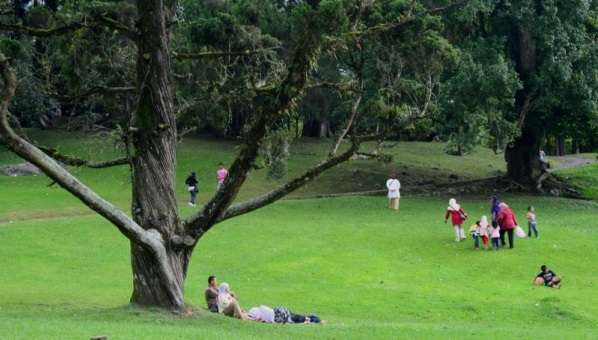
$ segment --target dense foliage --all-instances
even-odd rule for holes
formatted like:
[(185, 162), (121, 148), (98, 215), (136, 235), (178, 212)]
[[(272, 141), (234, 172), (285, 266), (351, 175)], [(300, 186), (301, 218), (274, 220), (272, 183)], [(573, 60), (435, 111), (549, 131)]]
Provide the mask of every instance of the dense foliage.
[[(575, 149), (588, 150), (597, 146), (598, 125), (596, 92), (598, 88), (597, 1), (586, 0), (537, 2), (506, 0), (496, 1), (472, 0), (442, 16), (419, 15), (413, 23), (397, 28), (383, 27), (402, 18), (446, 5), (447, 1), (411, 1), (401, 0), (359, 1), (327, 1), (328, 15), (321, 18), (322, 29), (331, 37), (341, 32), (361, 32), (376, 27), (384, 33), (356, 35), (349, 43), (330, 40), (319, 55), (318, 66), (303, 99), (277, 126), (287, 140), (299, 136), (330, 136), (342, 133), (347, 119), (353, 115), (359, 117), (350, 128), (371, 131), (392, 126), (392, 137), (413, 140), (445, 139), (449, 141), (447, 152), (461, 155), (481, 142), (500, 152), (529, 126), (541, 127), (537, 137), (550, 146), (569, 140)], [(225, 56), (214, 55), (199, 59), (175, 58), (179, 130), (185, 133), (193, 131), (238, 138), (251, 118), (251, 99), (257, 91), (268, 88), (280, 81), (291, 50), (295, 47), (307, 9), (302, 1), (229, 0), (179, 1), (173, 47), (179, 53), (229, 53)], [(135, 50), (133, 44), (114, 29), (99, 26), (70, 35), (40, 39), (17, 33), (6, 33), (0, 37), (0, 50), (16, 61), (20, 82), (12, 112), (24, 126), (63, 126), (73, 129), (111, 129), (127, 124), (129, 114), (135, 107)], [(17, 1), (2, 8), (2, 21), (44, 27), (68, 22), (75, 18), (103, 15), (133, 27), (136, 10), (132, 1)]]

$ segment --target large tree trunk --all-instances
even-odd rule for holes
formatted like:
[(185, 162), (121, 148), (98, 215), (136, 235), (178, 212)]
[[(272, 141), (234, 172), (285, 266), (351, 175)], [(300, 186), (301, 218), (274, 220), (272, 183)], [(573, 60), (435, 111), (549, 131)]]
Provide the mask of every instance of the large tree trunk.
[[(131, 302), (138, 305), (160, 307), (175, 310), (180, 310), (184, 305), (184, 282), (186, 275), (189, 258), (186, 251), (177, 251), (173, 249), (167, 249), (166, 258), (162, 259), (158, 259), (156, 255), (131, 242), (131, 250), (133, 274), (133, 293), (131, 298)], [(170, 270), (170, 274), (165, 274), (162, 268), (164, 266), (169, 266)]]
[(559, 156), (564, 156), (566, 153), (565, 137), (560, 136), (556, 138), (556, 145), (557, 149), (556, 150), (556, 155)]
[[(146, 230), (154, 229), (161, 234), (163, 240), (169, 240), (179, 233), (180, 229), (175, 192), (176, 140), (176, 125), (174, 111), (175, 94), (173, 81), (171, 77), (170, 42), (170, 28), (175, 5), (168, 1), (152, 0), (137, 0), (140, 34), (138, 40), (137, 73), (138, 91), (139, 95), (138, 106), (132, 120), (134, 154), (132, 159), (133, 177), (133, 189), (132, 212), (135, 221)], [(169, 243), (165, 241), (165, 254), (158, 254), (135, 244), (131, 246), (132, 265), (134, 280), (131, 302), (136, 304), (174, 309), (183, 308), (183, 281), (186, 273), (187, 257), (179, 254)]]
[(542, 166), (539, 157), (539, 151), (544, 132), (542, 125), (532, 107), (534, 89), (530, 83), (530, 79), (535, 72), (537, 64), (535, 40), (531, 31), (522, 24), (516, 28), (512, 36), (513, 57), (516, 61), (516, 68), (520, 78), (523, 82), (523, 88), (516, 94), (516, 105), (519, 118), (519, 126), (521, 134), (514, 142), (508, 145), (505, 151), (505, 159), (507, 163), (507, 175), (514, 180), (525, 185), (535, 185), (537, 180), (542, 173)]
[(542, 173), (542, 166), (539, 157), (540, 143), (542, 139), (542, 132), (538, 129), (528, 128), (524, 128), (521, 135), (511, 144), (506, 148), (505, 155), (505, 159), (507, 163), (507, 175), (519, 183), (527, 185), (535, 185), (536, 181)]

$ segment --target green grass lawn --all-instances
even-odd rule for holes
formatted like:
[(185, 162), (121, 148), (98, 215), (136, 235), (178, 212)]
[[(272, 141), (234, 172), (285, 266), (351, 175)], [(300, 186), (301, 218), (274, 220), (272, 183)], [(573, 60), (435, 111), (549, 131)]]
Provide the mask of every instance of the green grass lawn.
[(565, 178), (569, 180), (580, 189), (583, 195), (588, 198), (598, 201), (598, 164), (594, 164), (581, 167), (569, 169), (558, 171), (558, 175)]
[[(240, 321), (203, 312), (187, 317), (127, 307), (132, 285), (128, 242), (110, 225), (56, 187), (47, 187), (47, 177), (10, 178), (0, 177), (0, 339), (85, 339), (95, 335), (108, 335), (110, 339), (227, 339), (326, 338), (331, 339), (408, 338), (526, 338), (585, 339), (598, 337), (598, 274), (594, 260), (598, 255), (597, 202), (525, 196), (506, 196), (522, 223), (526, 206), (534, 204), (538, 217), (541, 239), (517, 239), (515, 250), (474, 251), (471, 240), (455, 244), (451, 228), (442, 222), (448, 198), (403, 197), (400, 214), (386, 209), (384, 197), (352, 197), (331, 199), (285, 200), (261, 210), (220, 224), (204, 237), (196, 249), (186, 283), (187, 302), (200, 308), (207, 275), (214, 274), (234, 287), (244, 308), (256, 305), (284, 306), (301, 313), (316, 313), (328, 322), (323, 325), (269, 325)], [(349, 175), (369, 179), (368, 185), (376, 185), (392, 170), (406, 171), (404, 177), (421, 175), (417, 181), (457, 174), (464, 179), (488, 176), (501, 169), (500, 158), (481, 148), (465, 159), (442, 155), (442, 144), (402, 143), (389, 151), (396, 155), (394, 164), (384, 165), (368, 161), (355, 161), (341, 166), (297, 194), (305, 196), (335, 190), (334, 181)], [(191, 168), (199, 170), (206, 191), (213, 186), (212, 174), (218, 161), (231, 161), (235, 145), (204, 140), (188, 140), (179, 147), (179, 180)], [(126, 207), (131, 196), (126, 167), (103, 170), (77, 169), (75, 173), (106, 197)], [(306, 140), (290, 161), (290, 173), (297, 173), (326, 153), (326, 144)], [(530, 285), (540, 265), (546, 263), (565, 279), (560, 291)], [(246, 198), (275, 186), (261, 170), (253, 173), (241, 196)], [(474, 219), (488, 212), (488, 198), (464, 197), (461, 203)], [(87, 141), (66, 133), (59, 138), (67, 144), (64, 151), (85, 155)], [(98, 158), (111, 158), (111, 149), (104, 145), (103, 151), (86, 154)], [(184, 204), (186, 197), (183, 187), (178, 188), (182, 213), (192, 213)], [(40, 133), (35, 136), (50, 145), (57, 140), (50, 134)], [(0, 150), (0, 163), (17, 160)], [(361, 189), (355, 184), (338, 190)]]
[[(330, 170), (316, 180), (292, 195), (292, 197), (307, 197), (322, 194), (365, 191), (383, 189), (388, 175), (393, 172), (398, 172), (404, 192), (409, 192), (411, 186), (429, 183), (447, 183), (455, 181), (454, 177), (463, 180), (493, 176), (504, 168), (502, 155), (495, 155), (489, 149), (479, 148), (469, 155), (462, 157), (451, 156), (444, 153), (444, 144), (438, 143), (404, 142), (383, 151), (394, 156), (393, 162), (386, 164), (371, 160), (350, 161)], [(44, 176), (13, 178), (0, 175), (0, 187), (11, 197), (0, 204), (0, 222), (90, 213), (87, 209), (69, 194), (57, 186), (47, 187), (51, 181)], [(200, 203), (208, 200), (216, 189), (215, 171), (219, 162), (229, 164), (233, 160), (236, 150), (234, 143), (201, 139), (188, 138), (178, 147), (177, 182), (177, 191), (181, 208), (185, 214), (192, 212), (185, 204), (189, 196), (183, 183), (189, 172), (196, 171), (200, 181)], [(267, 191), (325, 159), (331, 142), (305, 138), (294, 143), (288, 166), (289, 172), (285, 178), (278, 180), (268, 180), (266, 168), (251, 173), (238, 198), (243, 200)], [(56, 147), (61, 153), (76, 155), (85, 159), (106, 160), (119, 156), (110, 139), (101, 135), (90, 137), (75, 133), (32, 130), (29, 134), (38, 144)], [(105, 198), (127, 210), (130, 205), (130, 179), (126, 165), (102, 170), (76, 168), (71, 169), (74, 174)], [(0, 164), (23, 162), (18, 157), (5, 150), (0, 143)], [(373, 146), (365, 145), (365, 151)]]
[[(213, 273), (233, 286), (245, 307), (260, 304), (283, 305), (300, 312), (317, 313), (329, 323), (318, 326), (282, 326), (254, 324), (212, 315), (181, 318), (162, 313), (136, 310), (125, 306), (132, 288), (127, 243), (110, 224), (95, 216), (16, 222), (0, 226), (2, 269), (0, 276), (0, 328), (4, 338), (80, 339), (99, 334), (109, 335), (111, 339), (162, 339), (223, 337), (228, 338), (304, 338), (308, 337), (347, 338), (441, 337), (446, 338), (528, 338), (532, 337), (585, 338), (596, 336), (595, 326), (598, 322), (598, 275), (595, 270), (598, 206), (594, 203), (532, 197), (512, 197), (508, 198), (521, 217), (527, 204), (536, 204), (541, 239), (517, 239), (515, 250), (473, 251), (471, 242), (454, 243), (450, 227), (441, 223), (446, 201), (426, 198), (406, 199), (399, 214), (384, 209), (385, 198), (353, 198), (285, 201), (260, 211), (219, 225), (201, 242), (192, 261), (186, 287), (187, 302), (201, 307), (206, 277)], [(542, 263), (547, 263), (565, 278), (563, 288), (558, 290), (530, 286), (532, 278)], [(462, 204), (475, 217), (487, 212), (486, 200), (465, 199)]]

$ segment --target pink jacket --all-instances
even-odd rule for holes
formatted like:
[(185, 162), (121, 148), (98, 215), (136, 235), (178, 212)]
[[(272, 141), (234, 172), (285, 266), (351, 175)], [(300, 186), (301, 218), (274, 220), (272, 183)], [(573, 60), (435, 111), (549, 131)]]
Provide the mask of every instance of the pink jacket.
[(501, 207), (501, 209), (499, 213), (497, 218), (497, 222), (500, 227), (505, 230), (510, 230), (515, 229), (515, 228), (518, 224), (514, 213), (510, 207)]

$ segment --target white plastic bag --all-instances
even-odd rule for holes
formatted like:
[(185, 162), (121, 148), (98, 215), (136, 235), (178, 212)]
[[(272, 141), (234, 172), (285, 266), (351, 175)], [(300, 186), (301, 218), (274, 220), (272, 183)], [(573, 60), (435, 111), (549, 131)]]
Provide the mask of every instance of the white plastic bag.
[(520, 238), (526, 238), (527, 236), (527, 235), (523, 229), (519, 226), (516, 226), (515, 230), (515, 234)]

